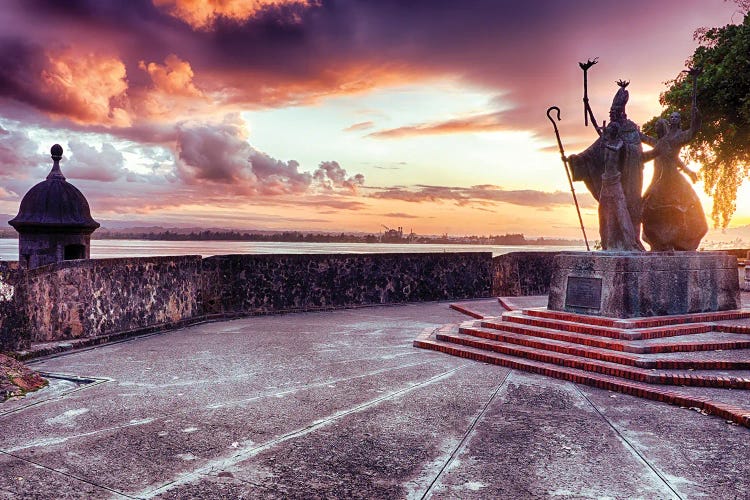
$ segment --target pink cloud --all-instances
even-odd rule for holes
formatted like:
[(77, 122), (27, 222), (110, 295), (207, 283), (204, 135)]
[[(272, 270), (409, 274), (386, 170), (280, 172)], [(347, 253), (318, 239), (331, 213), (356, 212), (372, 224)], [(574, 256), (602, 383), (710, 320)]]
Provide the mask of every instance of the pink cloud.
[(320, 187), (327, 191), (334, 191), (341, 189), (356, 195), (358, 187), (364, 186), (365, 179), (362, 174), (357, 174), (353, 176), (348, 176), (347, 171), (340, 166), (337, 161), (323, 161), (313, 175), (313, 177)]
[(437, 122), (423, 123), (415, 125), (406, 126), (378, 131), (368, 134), (368, 137), (377, 138), (398, 138), (421, 135), (434, 135), (494, 131), (511, 129), (507, 124), (503, 124), (501, 112), (487, 113)]
[(353, 124), (350, 126), (344, 129), (345, 132), (360, 131), (369, 129), (373, 127), (374, 127), (374, 122), (370, 121), (364, 121), (366, 122), (361, 122)]
[[(383, 188), (370, 188), (370, 197), (382, 199), (398, 200), (413, 203), (436, 202), (452, 202), (459, 206), (477, 205), (482, 206), (496, 205), (498, 203), (507, 203), (515, 205), (545, 209), (555, 206), (572, 204), (571, 194), (563, 191), (548, 192), (533, 190), (508, 190), (492, 185), (480, 185), (464, 187), (419, 185), (411, 188), (399, 186)], [(596, 203), (589, 194), (578, 194), (579, 202), (582, 207), (595, 207)]]

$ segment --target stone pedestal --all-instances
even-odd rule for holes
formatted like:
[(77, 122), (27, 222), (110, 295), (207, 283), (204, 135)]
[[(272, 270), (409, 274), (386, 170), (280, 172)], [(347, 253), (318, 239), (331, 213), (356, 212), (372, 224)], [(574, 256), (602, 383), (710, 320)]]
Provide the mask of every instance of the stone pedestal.
[(591, 315), (619, 318), (643, 317), (732, 310), (741, 307), (736, 257), (720, 252), (564, 252), (555, 257), (548, 304), (548, 309)]

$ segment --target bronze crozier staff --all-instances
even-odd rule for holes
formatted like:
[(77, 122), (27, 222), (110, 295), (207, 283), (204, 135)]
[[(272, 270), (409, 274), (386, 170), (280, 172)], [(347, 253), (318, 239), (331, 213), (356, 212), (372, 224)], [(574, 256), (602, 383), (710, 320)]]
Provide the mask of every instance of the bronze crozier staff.
[(585, 230), (578, 202), (569, 168), (559, 133), (557, 125), (555, 121), (549, 113), (554, 110), (557, 112), (557, 121), (561, 120), (560, 109), (556, 106), (552, 106), (546, 112), (547, 116), (552, 123), (555, 133), (559, 149), (569, 183), (574, 202), (582, 231), (587, 250), (590, 251), (590, 249)]

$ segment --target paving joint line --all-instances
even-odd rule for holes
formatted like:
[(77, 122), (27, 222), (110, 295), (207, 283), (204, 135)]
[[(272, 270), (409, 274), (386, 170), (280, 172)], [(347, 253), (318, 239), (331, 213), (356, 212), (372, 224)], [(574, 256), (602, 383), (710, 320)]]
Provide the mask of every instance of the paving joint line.
[(65, 472), (56, 469), (34, 461), (0, 449), (0, 454), (2, 454), (32, 465), (76, 480), (110, 492), (123, 497), (136, 500), (140, 497), (135, 497), (101, 484), (96, 483), (87, 479)]
[(473, 432), (474, 428), (487, 411), (490, 405), (503, 387), (505, 386), (513, 370), (509, 369), (501, 382), (484, 405), (481, 410), (474, 419), (461, 440), (451, 454), (420, 498), (424, 500), (431, 491), (438, 480), (443, 474), (447, 468), (454, 460), (458, 453), (463, 450), (468, 440), (469, 435)]
[(289, 432), (260, 445), (241, 451), (227, 458), (213, 460), (193, 471), (179, 474), (177, 478), (161, 485), (141, 492), (135, 498), (152, 498), (183, 484), (188, 484), (207, 475), (214, 470), (223, 470), (238, 463), (249, 459), (279, 444), (305, 435), (349, 415), (361, 412), (385, 401), (391, 400), (417, 389), (444, 379), (467, 366), (465, 365), (454, 368), (431, 377), (423, 381), (355, 406), (351, 408), (337, 412), (323, 419), (318, 420), (304, 427)]
[(375, 376), (384, 373), (429, 364), (429, 361), (421, 361), (419, 362), (409, 363), (392, 367), (379, 369), (361, 374), (330, 380), (325, 380), (304, 385), (291, 387), (273, 392), (264, 392), (259, 395), (239, 400), (233, 400), (222, 403), (213, 403), (205, 408), (213, 410), (231, 406), (239, 405), (269, 397), (276, 397), (301, 391), (314, 388), (324, 387), (363, 378)]
[(572, 385), (579, 394), (609, 426), (616, 434), (645, 465), (655, 473), (656, 475), (679, 500), (684, 500), (684, 497), (680, 495), (661, 472), (653, 465), (645, 457), (623, 434), (618, 427), (603, 414), (599, 409), (586, 395), (580, 388), (578, 384), (573, 383)]

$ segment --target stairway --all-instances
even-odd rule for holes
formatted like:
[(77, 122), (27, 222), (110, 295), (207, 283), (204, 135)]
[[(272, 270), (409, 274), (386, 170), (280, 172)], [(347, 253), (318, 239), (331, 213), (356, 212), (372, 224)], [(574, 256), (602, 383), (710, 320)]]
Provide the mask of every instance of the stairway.
[(490, 363), (686, 407), (696, 408), (750, 428), (750, 310), (743, 310), (644, 318), (622, 319), (591, 316), (548, 310), (542, 307), (530, 307), (506, 312), (494, 317), (463, 304), (452, 304), (451, 307), (473, 318), (465, 323), (446, 325), (432, 331), (426, 331), (414, 341), (414, 346)]

